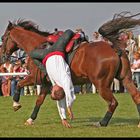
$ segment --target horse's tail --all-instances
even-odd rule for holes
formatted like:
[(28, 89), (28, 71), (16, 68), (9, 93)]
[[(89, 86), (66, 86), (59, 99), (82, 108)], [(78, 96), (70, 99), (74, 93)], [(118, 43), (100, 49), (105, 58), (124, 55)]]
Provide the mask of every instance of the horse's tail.
[(134, 15), (128, 16), (124, 16), (129, 13), (130, 15), (130, 12), (122, 12), (119, 14), (115, 14), (112, 20), (109, 21), (102, 25), (98, 30), (99, 33), (104, 37), (108, 39), (112, 42), (114, 43), (115, 40), (117, 40), (121, 32), (122, 33), (124, 30), (128, 29), (132, 28), (131, 29), (139, 25), (140, 25), (140, 19), (136, 19), (132, 18), (135, 17), (139, 15), (140, 15), (140, 13), (138, 13)]

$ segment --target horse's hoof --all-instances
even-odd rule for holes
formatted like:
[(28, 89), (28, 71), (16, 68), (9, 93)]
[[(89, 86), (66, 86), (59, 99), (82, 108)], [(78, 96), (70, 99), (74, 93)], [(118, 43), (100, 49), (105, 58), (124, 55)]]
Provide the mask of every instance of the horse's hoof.
[(140, 128), (140, 121), (137, 127)]
[(29, 126), (34, 125), (34, 122), (32, 121), (26, 121), (24, 124), (24, 125)]
[(94, 125), (93, 126), (98, 128), (102, 126), (101, 125), (100, 122), (96, 122), (92, 124)]
[(15, 111), (19, 110), (22, 106), (20, 104), (17, 106), (13, 106), (14, 111)]

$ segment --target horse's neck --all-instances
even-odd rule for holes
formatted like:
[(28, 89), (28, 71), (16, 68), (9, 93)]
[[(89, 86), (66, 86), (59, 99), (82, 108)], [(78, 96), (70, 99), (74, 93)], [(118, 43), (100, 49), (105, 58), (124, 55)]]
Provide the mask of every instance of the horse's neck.
[(45, 37), (33, 32), (22, 29), (15, 28), (17, 29), (11, 31), (14, 31), (12, 32), (11, 33), (13, 38), (16, 43), (18, 44), (19, 48), (21, 48), (27, 53), (29, 52), (40, 45), (42, 43), (46, 41), (46, 38)]

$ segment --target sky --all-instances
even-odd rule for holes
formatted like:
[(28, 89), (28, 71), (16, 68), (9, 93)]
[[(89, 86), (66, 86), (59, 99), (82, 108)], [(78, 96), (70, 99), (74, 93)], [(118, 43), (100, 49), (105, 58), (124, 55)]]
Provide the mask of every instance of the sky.
[[(38, 25), (40, 30), (53, 32), (54, 28), (57, 28), (61, 30), (71, 29), (74, 30), (77, 28), (82, 28), (89, 37), (89, 39), (92, 39), (92, 34), (93, 32), (98, 30), (98, 28), (104, 24), (104, 23), (113, 18), (114, 14), (124, 12), (122, 11), (127, 11), (132, 13), (133, 14), (140, 13), (140, 3), (127, 3), (129, 2), (121, 3), (112, 3), (114, 2), (106, 3), (101, 2), (99, 3), (95, 2), (85, 3), (71, 3), (73, 2), (66, 3), (62, 2), (54, 3), (40, 2), (42, 3), (36, 2), (38, 3), (24, 3), (26, 2), (20, 3), (6, 3), (2, 2), (4, 3), (0, 3), (0, 35), (4, 35), (3, 34), (8, 24), (8, 21), (12, 21), (20, 19), (28, 20), (32, 21)], [(140, 32), (139, 28), (135, 30), (136, 34), (139, 34)]]

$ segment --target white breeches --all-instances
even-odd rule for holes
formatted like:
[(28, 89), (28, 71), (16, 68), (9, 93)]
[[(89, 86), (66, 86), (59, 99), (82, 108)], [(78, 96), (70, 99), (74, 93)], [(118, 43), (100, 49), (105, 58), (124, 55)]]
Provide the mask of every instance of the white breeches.
[(61, 99), (63, 100), (57, 101), (57, 105), (58, 109), (61, 119), (66, 118), (66, 107), (71, 107), (73, 102), (76, 98), (75, 94), (74, 93), (74, 87), (71, 79), (71, 75), (70, 70), (68, 65), (65, 61), (63, 57), (59, 55), (54, 55), (50, 57), (49, 57), (47, 61), (46, 62), (46, 69), (49, 77), (53, 85), (57, 84), (58, 85), (63, 88), (63, 89), (65, 93), (65, 98)]

